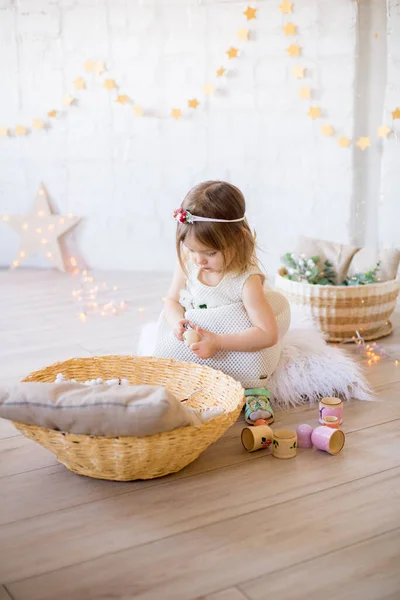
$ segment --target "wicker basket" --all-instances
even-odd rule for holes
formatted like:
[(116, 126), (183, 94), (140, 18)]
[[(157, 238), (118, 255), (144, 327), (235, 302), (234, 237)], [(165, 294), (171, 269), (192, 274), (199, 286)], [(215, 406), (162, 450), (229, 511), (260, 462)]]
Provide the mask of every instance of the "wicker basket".
[(71, 359), (51, 365), (26, 377), (23, 381), (54, 382), (56, 375), (61, 372), (68, 377), (81, 381), (99, 377), (106, 379), (117, 377), (126, 378), (133, 384), (164, 385), (182, 399), (197, 389), (204, 390), (188, 400), (188, 405), (202, 409), (213, 407), (223, 407), (227, 412), (198, 427), (190, 426), (142, 438), (132, 437), (112, 437), (70, 434), (35, 426), (13, 423), (19, 431), (54, 453), (58, 460), (73, 472), (95, 478), (111, 480), (126, 481), (138, 479), (150, 479), (166, 475), (180, 470), (196, 459), (209, 445), (218, 440), (237, 419), (244, 403), (243, 389), (239, 383), (221, 372), (192, 363), (180, 362), (172, 359), (126, 356), (107, 356), (101, 357)]
[(299, 306), (304, 308), (306, 313), (313, 317), (322, 332), (326, 334), (328, 341), (337, 342), (351, 339), (358, 331), (365, 340), (373, 340), (390, 334), (392, 330), (390, 318), (394, 310), (399, 292), (399, 280), (397, 279), (375, 284), (371, 284), (356, 286), (324, 286), (292, 281), (284, 277), (285, 269), (281, 268), (276, 276), (275, 285), (288, 299), (293, 306)]

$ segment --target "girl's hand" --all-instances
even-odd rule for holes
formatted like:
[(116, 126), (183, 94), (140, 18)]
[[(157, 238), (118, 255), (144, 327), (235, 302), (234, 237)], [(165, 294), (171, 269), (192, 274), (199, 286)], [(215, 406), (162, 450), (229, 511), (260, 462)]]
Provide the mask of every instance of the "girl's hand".
[(221, 345), (219, 335), (212, 332), (206, 331), (200, 328), (201, 327), (196, 327), (196, 331), (198, 332), (201, 337), (201, 340), (192, 344), (190, 348), (198, 358), (205, 359), (210, 358), (216, 354), (221, 349)]
[(173, 328), (173, 332), (175, 336), (178, 340), (183, 341), (183, 334), (185, 331), (185, 327), (183, 326), (187, 325), (191, 326), (191, 324), (189, 320), (185, 319), (179, 319), (175, 324)]

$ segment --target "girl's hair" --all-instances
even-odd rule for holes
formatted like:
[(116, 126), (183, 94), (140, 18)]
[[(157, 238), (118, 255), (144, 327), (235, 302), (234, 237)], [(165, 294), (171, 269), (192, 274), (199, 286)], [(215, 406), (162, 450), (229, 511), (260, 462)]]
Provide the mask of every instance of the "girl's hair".
[[(234, 223), (226, 223), (197, 221), (192, 224), (177, 223), (176, 244), (179, 261), (184, 271), (186, 271), (182, 253), (182, 245), (189, 234), (193, 234), (202, 245), (211, 249), (221, 251), (224, 259), (224, 272), (231, 272), (235, 271), (244, 272), (250, 265), (257, 266), (258, 262), (255, 252), (256, 246), (255, 235), (251, 232), (247, 219)], [(241, 191), (232, 184), (222, 181), (207, 181), (194, 186), (188, 193), (181, 204), (182, 208), (197, 216), (219, 219), (238, 219), (244, 216), (246, 207), (244, 197)], [(228, 255), (233, 251), (233, 257)], [(231, 262), (227, 264), (230, 257)]]

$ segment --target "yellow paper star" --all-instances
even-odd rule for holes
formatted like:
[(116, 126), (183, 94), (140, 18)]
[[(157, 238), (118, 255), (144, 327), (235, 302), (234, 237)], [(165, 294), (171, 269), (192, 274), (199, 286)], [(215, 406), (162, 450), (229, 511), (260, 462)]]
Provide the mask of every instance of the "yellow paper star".
[(78, 77), (78, 78), (74, 80), (74, 85), (75, 89), (80, 90), (85, 89), (86, 85), (86, 84), (85, 80), (81, 77)]
[(299, 56), (300, 54), (301, 47), (299, 45), (295, 44), (292, 44), (286, 49), (290, 56), (293, 57)]
[(283, 0), (282, 4), (279, 5), (279, 9), (280, 8), (282, 13), (285, 14), (293, 13), (292, 12), (293, 2), (288, 2), (287, 0)]
[(226, 71), (226, 69), (225, 68), (221, 66), (216, 72), (217, 77), (222, 77)]
[(64, 99), (64, 105), (69, 106), (70, 106), (74, 103), (75, 99), (70, 95), (67, 95)]
[(113, 79), (106, 79), (104, 82), (104, 87), (109, 90), (115, 89), (118, 87)]
[(33, 119), (33, 128), (37, 130), (40, 130), (44, 128), (44, 122), (40, 119)]
[(298, 65), (293, 68), (293, 74), (296, 78), (301, 79), (305, 77), (306, 68), (299, 65)]
[(300, 98), (305, 99), (311, 99), (311, 91), (309, 87), (303, 87), (299, 90), (299, 94)]
[(351, 140), (345, 136), (341, 136), (338, 141), (338, 143), (340, 147), (345, 148), (349, 147), (351, 143)]
[(321, 115), (321, 109), (318, 107), (316, 107), (310, 106), (309, 112), (306, 114), (309, 116), (314, 120), (320, 117)]
[(284, 31), (286, 36), (288, 36), (295, 35), (296, 33), (297, 26), (294, 24), (290, 22), (288, 22), (283, 28), (282, 26), (283, 31)]
[(104, 73), (106, 69), (104, 63), (102, 62), (96, 62), (94, 66), (94, 71), (98, 74), (100, 75)]
[(47, 257), (53, 265), (62, 271), (66, 270), (62, 256), (59, 241), (60, 236), (64, 235), (67, 231), (77, 224), (80, 218), (71, 216), (65, 217), (58, 215), (52, 214), (47, 193), (42, 183), (35, 198), (32, 210), (28, 215), (8, 215), (3, 220), (13, 228), (20, 236), (20, 247), (17, 259), (13, 261), (13, 266), (19, 266), (21, 259), (26, 259), (30, 254), (40, 253)]
[(243, 41), (247, 41), (249, 38), (249, 30), (245, 28), (241, 27), (237, 32), (237, 36), (239, 40)]
[(20, 136), (25, 135), (28, 133), (28, 129), (21, 125), (17, 125), (15, 128), (15, 130), (16, 134)]
[(9, 131), (8, 128), (4, 127), (0, 127), (0, 137), (5, 137), (9, 135)]
[(226, 50), (226, 54), (227, 54), (229, 59), (237, 58), (238, 54), (238, 49), (234, 47), (231, 46), (227, 52)]
[(129, 102), (129, 97), (125, 95), (118, 95), (116, 99), (116, 103), (117, 102), (123, 105)]
[(383, 125), (378, 128), (378, 136), (382, 138), (387, 137), (392, 130), (386, 125)]
[(325, 125), (321, 128), (321, 130), (322, 134), (326, 136), (330, 136), (334, 134), (334, 128), (329, 124)]
[(400, 119), (400, 108), (396, 108), (392, 113), (392, 118), (395, 119)]
[(209, 96), (213, 94), (214, 92), (214, 86), (211, 84), (209, 83), (203, 86), (203, 90), (204, 94)]
[(246, 16), (247, 21), (248, 20), (256, 19), (256, 15), (257, 9), (252, 7), (248, 6), (246, 10), (242, 13)]
[(356, 144), (360, 149), (364, 151), (366, 148), (371, 146), (370, 139), (369, 137), (360, 137)]
[(91, 60), (89, 59), (85, 62), (84, 67), (86, 72), (94, 71), (95, 63)]
[(190, 108), (197, 109), (197, 108), (199, 105), (200, 104), (196, 98), (194, 98), (189, 100), (188, 101), (188, 107)]
[(171, 116), (175, 119), (177, 120), (181, 118), (182, 116), (182, 114), (181, 109), (179, 109), (173, 108), (171, 111)]
[(144, 111), (142, 107), (141, 106), (135, 105), (133, 108), (134, 114), (137, 116), (142, 117), (144, 115)]
[(57, 116), (57, 112), (56, 110), (52, 110), (48, 112), (48, 116), (51, 118), (55, 118)]

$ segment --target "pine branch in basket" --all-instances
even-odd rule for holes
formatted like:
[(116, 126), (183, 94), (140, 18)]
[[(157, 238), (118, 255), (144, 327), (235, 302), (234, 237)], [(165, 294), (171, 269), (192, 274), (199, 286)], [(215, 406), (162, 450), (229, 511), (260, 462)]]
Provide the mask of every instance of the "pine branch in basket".
[(292, 253), (286, 253), (281, 259), (286, 268), (285, 277), (293, 281), (300, 282), (305, 282), (316, 285), (334, 285), (351, 286), (373, 284), (379, 282), (378, 275), (380, 267), (380, 261), (378, 261), (375, 267), (364, 273), (357, 273), (350, 277), (348, 277), (340, 284), (336, 284), (336, 272), (333, 265), (327, 260), (325, 260), (321, 269), (320, 264), (320, 257), (316, 256), (308, 258), (303, 254), (298, 257)]
[(381, 262), (378, 261), (374, 269), (369, 270), (365, 273), (356, 273), (351, 277), (347, 277), (343, 283), (343, 285), (350, 286), (372, 284), (377, 283), (378, 279), (378, 274), (380, 267)]
[(292, 253), (286, 253), (281, 259), (286, 268), (286, 272), (285, 277), (293, 281), (299, 282), (304, 281), (310, 284), (321, 285), (336, 285), (336, 273), (332, 264), (326, 260), (321, 269), (320, 262), (320, 257), (316, 256), (308, 258), (303, 254), (298, 257)]

